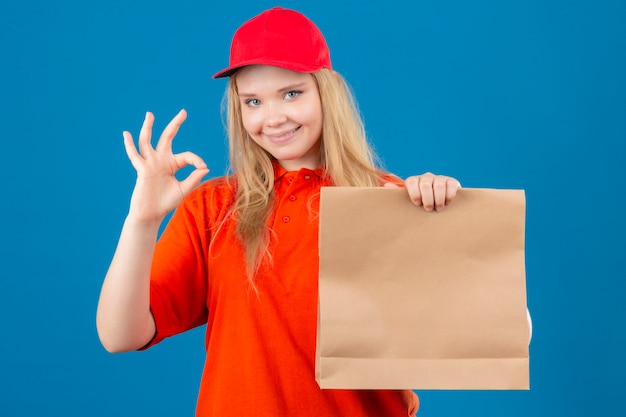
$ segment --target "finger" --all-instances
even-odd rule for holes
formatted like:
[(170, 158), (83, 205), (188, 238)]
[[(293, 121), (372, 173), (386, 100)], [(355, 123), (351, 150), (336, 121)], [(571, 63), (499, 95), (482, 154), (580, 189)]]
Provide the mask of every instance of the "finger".
[(422, 203), (422, 198), (419, 186), (419, 177), (413, 176), (405, 179), (405, 186), (409, 195), (410, 199), (412, 200), (415, 205), (420, 206)]
[(192, 165), (198, 169), (203, 169), (208, 167), (201, 157), (196, 154), (192, 152), (187, 151), (174, 155), (174, 158), (176, 162), (177, 169), (180, 169), (188, 165)]
[(147, 112), (142, 127), (140, 131), (138, 143), (139, 153), (145, 157), (149, 155), (152, 150), (151, 141), (152, 129), (154, 121), (154, 116), (151, 112)]
[(434, 209), (435, 203), (433, 187), (434, 175), (428, 173), (423, 175), (419, 179), (419, 189), (421, 194), (422, 204), (426, 211), (431, 211)]
[(196, 169), (189, 174), (184, 180), (180, 181), (180, 188), (184, 197), (195, 188), (209, 171), (208, 167), (201, 157), (189, 151), (174, 155), (177, 167), (179, 169), (188, 165), (193, 165)]
[(132, 136), (129, 131), (124, 131), (123, 134), (125, 150), (128, 157), (136, 171), (139, 169), (142, 158), (138, 152), (135, 146)]
[(172, 142), (178, 131), (180, 127), (186, 119), (187, 115), (186, 111), (183, 108), (168, 124), (163, 131), (159, 140), (156, 147), (156, 151), (171, 151), (172, 147)]
[(446, 189), (447, 183), (447, 177), (440, 176), (436, 176), (433, 181), (433, 185), (432, 187), (433, 191), (434, 203), (436, 211), (442, 211), (445, 207), (447, 191)]
[(461, 184), (457, 180), (450, 178), (447, 180), (446, 187), (446, 199), (445, 204), (447, 205), (451, 203), (454, 199), (456, 196), (458, 191), (461, 187)]

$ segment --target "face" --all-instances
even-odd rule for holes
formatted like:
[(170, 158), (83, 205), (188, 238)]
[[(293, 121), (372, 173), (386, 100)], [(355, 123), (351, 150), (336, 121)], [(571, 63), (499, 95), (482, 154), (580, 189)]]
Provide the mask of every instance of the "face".
[(316, 82), (311, 74), (295, 72), (276, 67), (263, 65), (256, 65), (243, 68), (236, 74), (236, 81), (242, 112), (243, 125), (254, 141), (273, 156), (286, 170), (293, 171), (303, 168), (315, 169), (321, 165), (320, 150), (323, 117), (320, 98)]

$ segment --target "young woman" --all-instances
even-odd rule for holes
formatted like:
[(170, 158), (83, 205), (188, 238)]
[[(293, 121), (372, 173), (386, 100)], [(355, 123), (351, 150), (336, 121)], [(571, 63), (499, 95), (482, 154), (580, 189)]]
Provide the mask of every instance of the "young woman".
[[(454, 199), (460, 183), (452, 178), (427, 174), (401, 180), (380, 170), (365, 137), (361, 120), (343, 78), (332, 69), (328, 47), (317, 27), (301, 13), (275, 7), (246, 22), (233, 36), (229, 66), (214, 77), (230, 77), (228, 89), (228, 128), (232, 174), (199, 184), (208, 171), (201, 157), (191, 153), (172, 154), (172, 141), (187, 114), (182, 110), (165, 129), (153, 149), (150, 141), (154, 115), (147, 113), (136, 148), (129, 132), (123, 132), (126, 152), (137, 172), (137, 180), (117, 249), (103, 285), (97, 313), (97, 326), (102, 343), (111, 353), (147, 348), (170, 336), (206, 323), (206, 358), (197, 405), (197, 416), (231, 416), (252, 414), (266, 416), (414, 416), (419, 402), (413, 391), (372, 391), (320, 390), (315, 381), (315, 345), (317, 310), (319, 187), (324, 186), (404, 186), (415, 204), (427, 210), (441, 210)], [(179, 181), (173, 175), (186, 164), (196, 167), (186, 179)], [(177, 209), (157, 244), (157, 232), (166, 214)]]

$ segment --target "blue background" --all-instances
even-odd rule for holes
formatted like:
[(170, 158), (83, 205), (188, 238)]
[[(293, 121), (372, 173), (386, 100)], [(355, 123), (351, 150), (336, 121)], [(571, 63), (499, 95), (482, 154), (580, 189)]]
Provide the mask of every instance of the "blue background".
[[(421, 391), (421, 416), (623, 416), (626, 366), (625, 254), (626, 128), (626, 1), (577, 0), (432, 0), (368, 2), (331, 0), (283, 1), (280, 5), (300, 9), (318, 24), (330, 44), (334, 66), (352, 83), (371, 138), (389, 169), (403, 176), (429, 171), (456, 176), (467, 187), (524, 188), (527, 193), (527, 263), (528, 303), (534, 319), (530, 391)], [(175, 143), (176, 151), (191, 149), (205, 158), (215, 176), (226, 170), (226, 147), (219, 106), (226, 82), (209, 77), (226, 65), (231, 34), (244, 20), (275, 4), (263, 1), (8, 1), (0, 4), (0, 135), (1, 139), (0, 342), (0, 416), (64, 415), (69, 416), (193, 416), (203, 357), (203, 328), (166, 341), (148, 352), (110, 355), (100, 346), (95, 329), (95, 310), (100, 286), (118, 237), (134, 181), (134, 172), (124, 153), (121, 130), (137, 133), (146, 110), (156, 113), (158, 131), (183, 106), (190, 115)]]

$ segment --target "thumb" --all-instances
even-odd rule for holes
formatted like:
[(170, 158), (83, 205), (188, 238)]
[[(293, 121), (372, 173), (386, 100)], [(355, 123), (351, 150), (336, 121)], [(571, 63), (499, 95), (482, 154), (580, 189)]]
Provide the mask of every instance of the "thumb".
[(190, 192), (198, 186), (203, 178), (208, 174), (209, 170), (206, 166), (204, 167), (198, 168), (189, 174), (187, 178), (180, 182), (180, 188), (183, 196), (187, 196)]
[(400, 186), (398, 184), (390, 182), (385, 182), (383, 186), (385, 188), (400, 188)]

